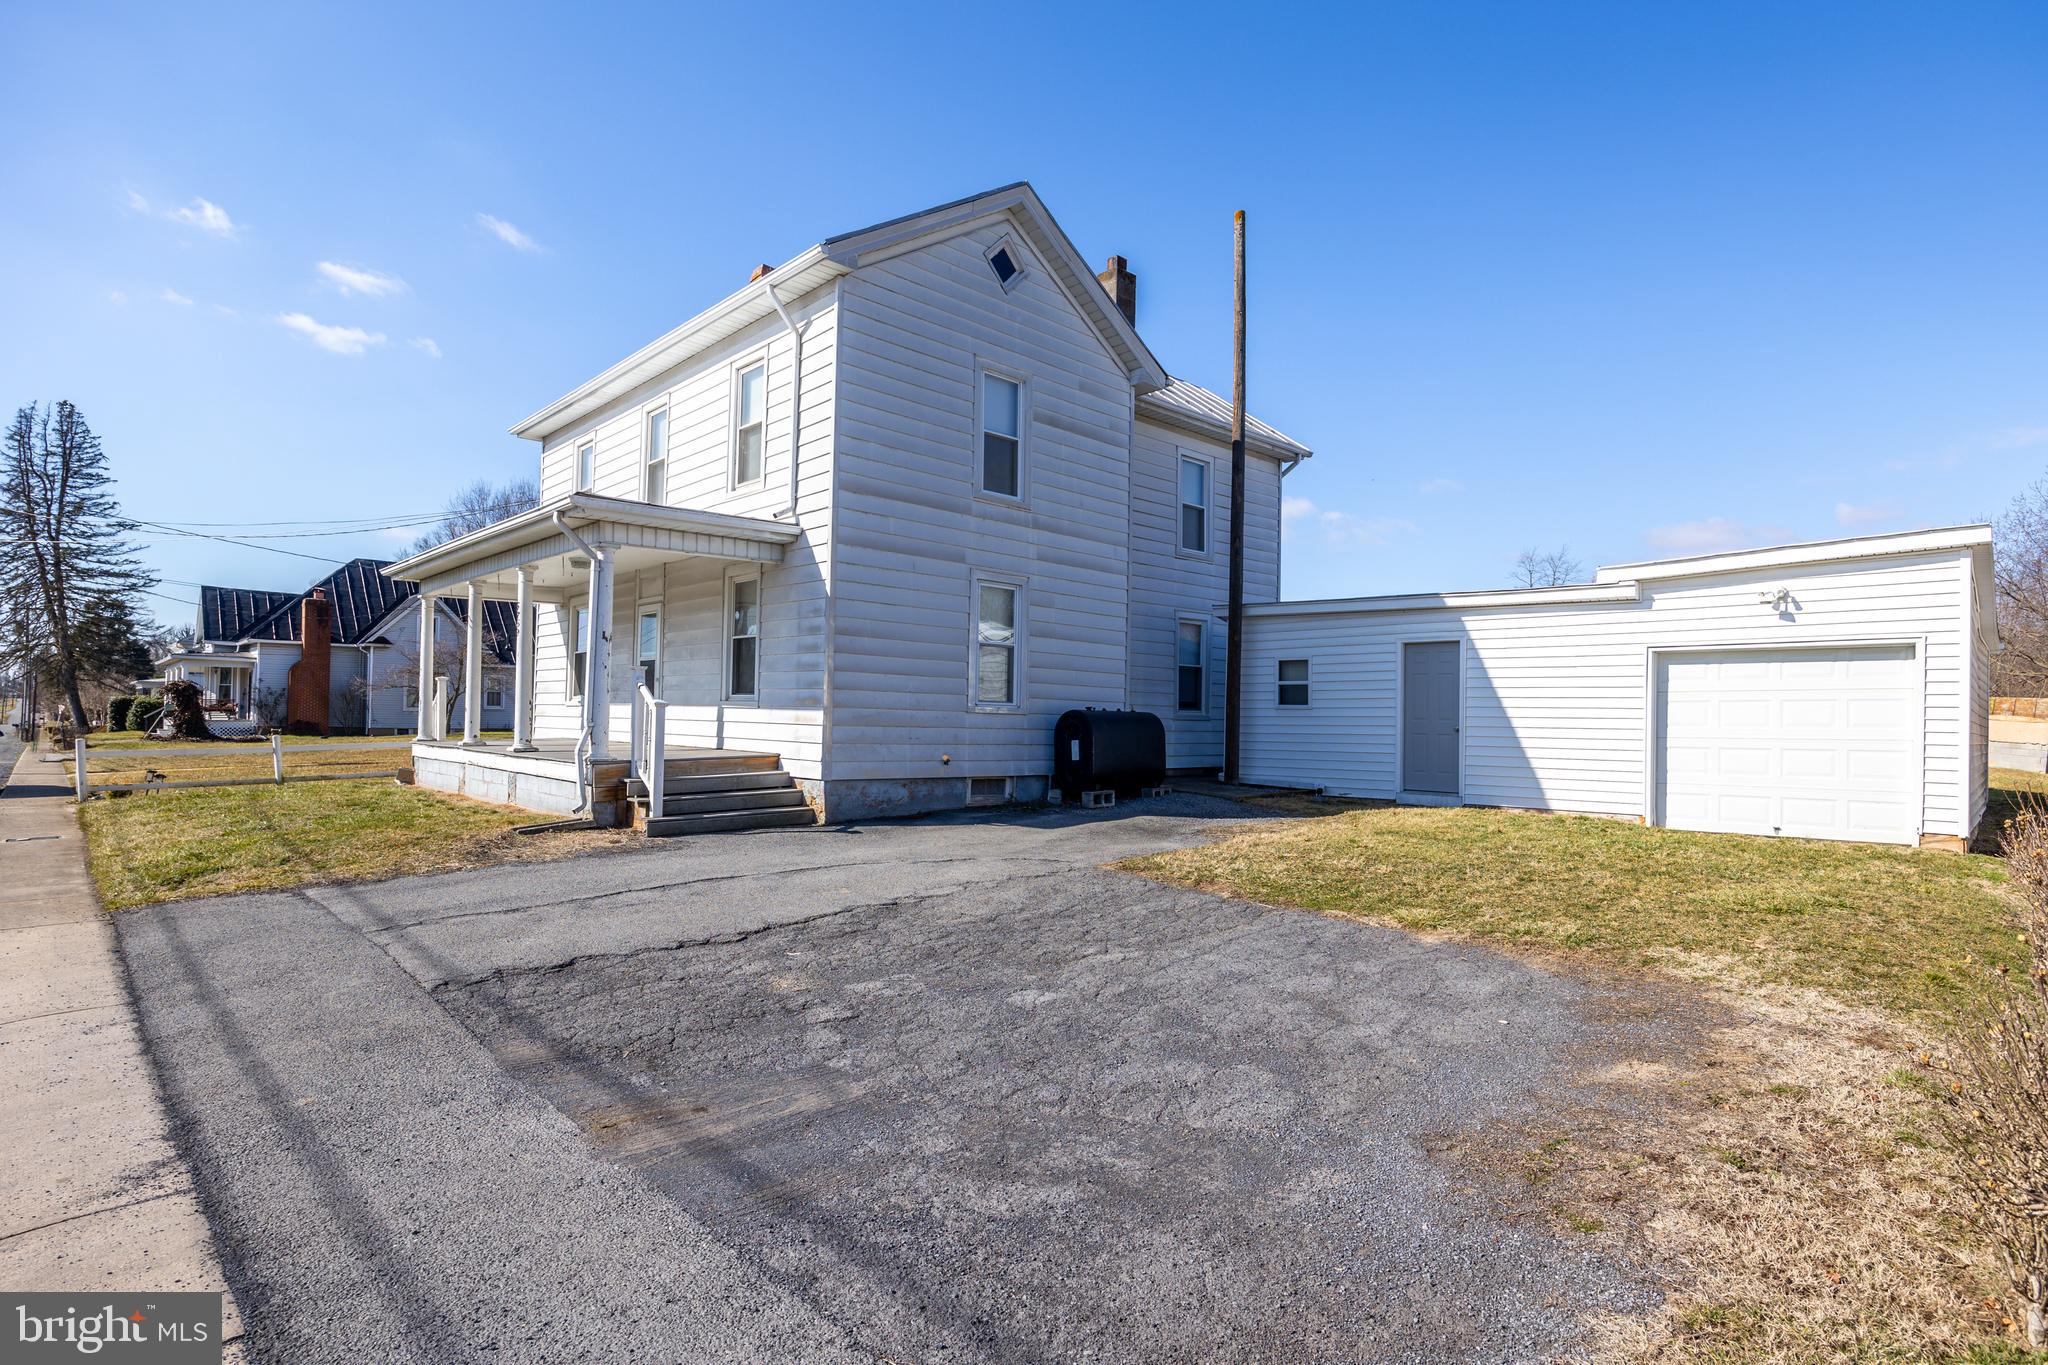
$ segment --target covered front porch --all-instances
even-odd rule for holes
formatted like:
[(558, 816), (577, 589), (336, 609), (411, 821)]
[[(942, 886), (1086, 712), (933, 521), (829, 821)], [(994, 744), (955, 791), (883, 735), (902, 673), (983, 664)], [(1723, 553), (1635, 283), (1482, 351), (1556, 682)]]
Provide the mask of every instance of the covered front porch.
[[(728, 655), (758, 666), (758, 641), (741, 651), (731, 640), (758, 629), (761, 585), (801, 533), (786, 523), (576, 493), (459, 539), (385, 570), (419, 585), (422, 629), (431, 631), (440, 599), (457, 598), (467, 603), (465, 636), (457, 652), (420, 650), (419, 696), (435, 700), (420, 708), (413, 767), (420, 785), (608, 825), (630, 822), (637, 805), (652, 828), (664, 819), (727, 814), (730, 809), (788, 811), (805, 796), (782, 766), (781, 747), (763, 722), (762, 689), (752, 675), (739, 681), (746, 695), (733, 697)], [(481, 605), (488, 599), (515, 603), (517, 626), (509, 740), (484, 740), (477, 706), (464, 705), (461, 734), (445, 733), (449, 697), (482, 695), (485, 658)], [(745, 584), (735, 613), (734, 574)]]

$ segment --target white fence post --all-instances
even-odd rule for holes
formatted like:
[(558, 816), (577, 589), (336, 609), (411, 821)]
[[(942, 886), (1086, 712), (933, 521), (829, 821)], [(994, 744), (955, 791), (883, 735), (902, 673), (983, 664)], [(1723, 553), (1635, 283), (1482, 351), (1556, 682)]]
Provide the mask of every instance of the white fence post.
[(83, 737), (74, 740), (75, 788), (76, 799), (82, 803), (88, 799), (90, 791), (88, 771), (87, 744)]
[(278, 784), (282, 784), (284, 780), (282, 749), (282, 736), (274, 734), (271, 738), (271, 743), (273, 774), (274, 779)]

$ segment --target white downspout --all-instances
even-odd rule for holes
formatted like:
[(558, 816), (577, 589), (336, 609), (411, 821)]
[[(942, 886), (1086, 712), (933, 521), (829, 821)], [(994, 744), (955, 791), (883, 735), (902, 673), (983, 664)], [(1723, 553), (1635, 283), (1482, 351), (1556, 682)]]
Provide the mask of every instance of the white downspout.
[(791, 441), (787, 506), (775, 515), (795, 518), (798, 499), (798, 484), (802, 419), (802, 373), (804, 334), (808, 324), (803, 328), (798, 327), (776, 292), (772, 278), (764, 277), (762, 282), (765, 296), (791, 335), (793, 344), (793, 369), (790, 425)]
[[(579, 800), (573, 814), (579, 814), (589, 809), (591, 801), (591, 783), (587, 763), (594, 738), (592, 694), (595, 690), (591, 678), (586, 675), (583, 688), (581, 726), (573, 760), (576, 769)], [(599, 576), (594, 570), (602, 555), (567, 522), (564, 509), (556, 509), (550, 519), (554, 526), (581, 549), (593, 565), (592, 582), (596, 582)], [(599, 628), (598, 605), (593, 591), (589, 607), (590, 630), (594, 634)], [(608, 699), (599, 699), (601, 706)]]

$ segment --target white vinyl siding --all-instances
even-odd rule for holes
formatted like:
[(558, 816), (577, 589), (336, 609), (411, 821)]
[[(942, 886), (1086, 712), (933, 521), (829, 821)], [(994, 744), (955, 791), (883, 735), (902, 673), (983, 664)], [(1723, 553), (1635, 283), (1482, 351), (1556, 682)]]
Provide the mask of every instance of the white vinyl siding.
[[(844, 280), (840, 325), (837, 493), (834, 529), (831, 780), (913, 781), (1045, 774), (1050, 768), (1050, 730), (1059, 713), (1073, 707), (1121, 707), (1128, 698), (1131, 390), (1126, 374), (1047, 271), (1026, 267), (1004, 291), (983, 258), (1005, 230), (986, 225), (867, 266)], [(988, 709), (973, 702), (976, 571), (1026, 585), (1018, 606), (1025, 651), (1015, 706)], [(988, 370), (1029, 380), (1022, 407), (1023, 503), (980, 495), (981, 375)], [(1170, 640), (1161, 640), (1160, 667), (1171, 667)]]
[[(1964, 603), (1970, 553), (1946, 551), (1840, 564), (1747, 571), (1644, 583), (1641, 601), (1495, 608), (1250, 616), (1245, 661), (1248, 677), (1276, 677), (1280, 659), (1313, 659), (1314, 705), (1282, 708), (1274, 689), (1247, 689), (1243, 763), (1245, 780), (1371, 797), (1396, 796), (1396, 684), (1403, 641), (1456, 638), (1464, 643), (1462, 796), (1466, 803), (1641, 816), (1648, 814), (1653, 650), (1924, 641), (1920, 820), (1923, 833), (1962, 834), (1968, 821), (1968, 751), (1975, 747), (1964, 685), (1974, 621)], [(1759, 602), (1759, 595), (1789, 585), (1798, 606), (1789, 619)]]
[[(629, 734), (635, 612), (642, 599), (662, 601), (662, 685), (671, 742), (779, 753), (791, 774), (812, 781), (822, 776), (827, 627), (834, 530), (833, 463), (839, 329), (834, 290), (829, 286), (786, 304), (804, 331), (801, 440), (796, 516), (803, 537), (761, 575), (761, 670), (752, 704), (726, 702), (726, 563), (694, 557), (619, 576), (616, 590), (610, 743), (621, 752)], [(631, 499), (642, 498), (645, 474), (644, 415), (654, 400), (666, 399), (668, 449), (664, 472), (668, 505), (765, 518), (786, 512), (795, 382), (793, 342), (778, 318), (755, 324), (550, 439), (542, 458), (543, 500), (571, 492), (577, 443), (590, 440), (596, 448), (595, 493)], [(536, 608), (534, 734), (541, 738), (572, 738), (579, 723), (564, 607), (543, 602)], [(763, 478), (734, 489), (732, 463), (738, 389), (736, 367), (763, 366)]]
[[(1168, 768), (1214, 772), (1222, 764), (1227, 623), (1213, 612), (1228, 597), (1228, 555), (1219, 551), (1204, 557), (1181, 553), (1181, 469), (1184, 456), (1201, 456), (1209, 469), (1207, 533), (1211, 546), (1228, 545), (1229, 465), (1228, 449), (1147, 421), (1138, 422), (1134, 439), (1129, 496), (1130, 589), (1129, 706), (1159, 715), (1167, 730)], [(1279, 594), (1281, 474), (1278, 460), (1248, 452), (1246, 491), (1246, 601), (1273, 601)], [(1181, 616), (1196, 612), (1207, 618), (1207, 706), (1201, 713), (1179, 711), (1175, 641)], [(1246, 692), (1257, 691), (1260, 674), (1245, 674)]]

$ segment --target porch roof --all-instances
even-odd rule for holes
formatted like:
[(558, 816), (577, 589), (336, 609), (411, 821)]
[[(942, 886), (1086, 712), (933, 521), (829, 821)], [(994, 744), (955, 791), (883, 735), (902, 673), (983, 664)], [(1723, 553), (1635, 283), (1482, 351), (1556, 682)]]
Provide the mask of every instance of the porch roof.
[(586, 567), (570, 563), (584, 553), (570, 529), (589, 542), (611, 547), (623, 569), (689, 556), (779, 564), (785, 547), (800, 537), (800, 528), (787, 522), (668, 506), (576, 492), (480, 529), (383, 569), (387, 577), (416, 582), (422, 593), (444, 593), (476, 582), (489, 597), (510, 598), (515, 592), (515, 570), (522, 565), (533, 566), (535, 587), (544, 594), (569, 589), (582, 581)]
[(192, 663), (215, 667), (253, 667), (257, 660), (251, 653), (193, 650), (168, 652), (156, 661), (156, 666), (160, 668), (173, 663)]

